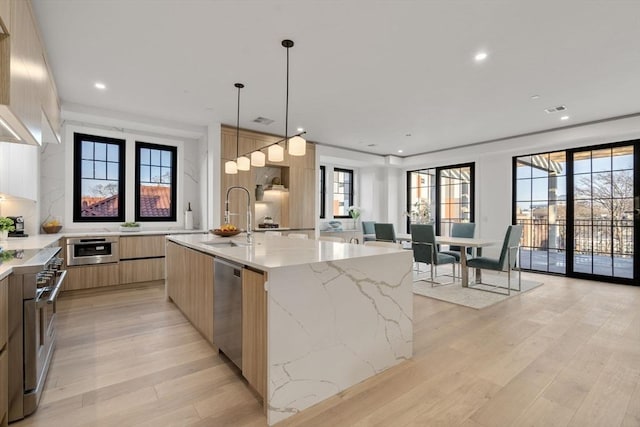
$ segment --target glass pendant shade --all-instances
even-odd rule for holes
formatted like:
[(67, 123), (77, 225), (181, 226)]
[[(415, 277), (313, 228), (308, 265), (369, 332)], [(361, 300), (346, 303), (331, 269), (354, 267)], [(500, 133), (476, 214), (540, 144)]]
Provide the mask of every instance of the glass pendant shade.
[(270, 162), (280, 162), (284, 160), (284, 150), (281, 146), (276, 144), (277, 145), (273, 145), (268, 148), (268, 158)]
[(250, 169), (250, 160), (247, 156), (242, 156), (237, 158), (237, 169), (241, 171), (249, 171)]
[(295, 136), (289, 140), (288, 147), (288, 153), (293, 156), (304, 156), (306, 152), (306, 140), (299, 136)]
[(264, 153), (260, 151), (254, 151), (251, 155), (251, 165), (255, 167), (264, 167), (265, 165), (265, 159), (266, 157)]
[(225, 173), (228, 174), (237, 174), (238, 172), (238, 170), (237, 165), (235, 161), (228, 161), (226, 162), (225, 163)]

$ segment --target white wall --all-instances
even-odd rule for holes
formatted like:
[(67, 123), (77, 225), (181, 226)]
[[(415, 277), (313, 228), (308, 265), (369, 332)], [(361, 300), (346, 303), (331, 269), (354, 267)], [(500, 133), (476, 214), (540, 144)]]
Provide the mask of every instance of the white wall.
[[(516, 156), (636, 139), (640, 138), (640, 116), (582, 126), (578, 126), (516, 138), (507, 139), (496, 142), (442, 151), (403, 159), (404, 174), (402, 188), (399, 187), (402, 206), (406, 206), (406, 171), (432, 167), (474, 162), (476, 167), (475, 206), (477, 233), (480, 237), (503, 239), (506, 227), (511, 223), (512, 201), (512, 158)], [(390, 199), (390, 204), (394, 201)]]
[(70, 109), (63, 107), (63, 142), (58, 145), (49, 144), (42, 147), (41, 160), (41, 205), (40, 212), (41, 222), (50, 216), (59, 218), (66, 229), (86, 230), (110, 230), (118, 228), (119, 223), (73, 223), (73, 134), (77, 132), (122, 139), (126, 139), (126, 196), (125, 221), (134, 221), (134, 164), (133, 160), (136, 140), (178, 147), (177, 222), (148, 222), (148, 227), (154, 229), (178, 229), (184, 226), (184, 211), (189, 201), (194, 212), (194, 226), (199, 227), (206, 212), (207, 200), (201, 192), (203, 147), (207, 140), (206, 129), (158, 122), (150, 119), (128, 116), (108, 111), (100, 111), (86, 107), (72, 105)]
[[(346, 150), (330, 146), (316, 145), (317, 165), (326, 167), (326, 178), (327, 176), (325, 203), (326, 210), (324, 219), (320, 219), (318, 214), (316, 221), (316, 229), (321, 230), (325, 228), (325, 223), (332, 220), (333, 193), (332, 182), (333, 171), (335, 167), (354, 170), (354, 205), (361, 208), (361, 221), (374, 220), (381, 222), (387, 221), (388, 203), (389, 199), (388, 190), (388, 169), (385, 165), (384, 158), (376, 155)], [(344, 229), (351, 228), (353, 222), (349, 219), (340, 218)]]

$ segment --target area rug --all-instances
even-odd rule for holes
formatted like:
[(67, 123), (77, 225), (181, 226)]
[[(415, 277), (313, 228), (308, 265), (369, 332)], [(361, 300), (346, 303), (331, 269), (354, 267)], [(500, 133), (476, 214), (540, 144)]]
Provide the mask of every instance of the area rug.
[[(413, 292), (416, 294), (476, 309), (482, 309), (488, 307), (512, 297), (517, 296), (542, 285), (544, 283), (522, 279), (522, 292), (513, 289), (517, 284), (517, 278), (513, 277), (511, 285), (512, 288), (510, 296), (487, 292), (481, 290), (462, 287), (459, 281), (448, 285), (437, 285), (433, 288), (430, 283), (423, 280), (417, 281), (413, 283)], [(483, 272), (483, 280), (493, 284), (499, 284), (506, 287), (507, 282), (506, 275), (490, 275)], [(451, 280), (451, 276), (435, 278), (438, 281), (447, 282)], [(507, 291), (504, 289), (498, 289), (501, 291)]]

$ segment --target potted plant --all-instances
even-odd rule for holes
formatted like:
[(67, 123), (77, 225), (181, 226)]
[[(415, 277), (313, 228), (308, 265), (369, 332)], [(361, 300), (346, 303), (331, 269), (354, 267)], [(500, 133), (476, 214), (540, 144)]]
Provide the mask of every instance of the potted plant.
[(120, 231), (127, 232), (131, 232), (140, 231), (141, 224), (136, 222), (126, 222), (120, 225)]
[(15, 230), (14, 221), (6, 217), (0, 217), (0, 239), (5, 240), (8, 238), (8, 233), (9, 231), (13, 231)]

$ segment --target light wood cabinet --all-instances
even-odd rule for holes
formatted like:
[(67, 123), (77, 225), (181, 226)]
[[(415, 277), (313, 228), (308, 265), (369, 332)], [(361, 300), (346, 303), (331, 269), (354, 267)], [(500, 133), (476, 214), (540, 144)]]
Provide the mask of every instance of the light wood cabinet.
[(187, 318), (208, 341), (213, 344), (213, 324), (214, 296), (213, 292), (214, 282), (214, 268), (213, 257), (168, 241), (166, 262), (167, 274), (167, 294)]
[(4, 34), (8, 34), (11, 30), (11, 25), (10, 27), (11, 21), (10, 17), (11, 7), (11, 0), (0, 0), (0, 38)]
[(8, 423), (8, 345), (8, 285), (9, 279), (6, 278), (0, 281), (0, 426), (5, 427)]
[(165, 276), (165, 235), (152, 235), (150, 236), (121, 236), (119, 240), (120, 268), (120, 284), (163, 280)]
[(153, 235), (151, 236), (121, 236), (119, 240), (119, 249), (120, 259), (150, 258), (155, 257), (165, 257), (165, 235)]
[(38, 145), (43, 142), (60, 142), (60, 108), (54, 81), (46, 59), (30, 0), (0, 0), (0, 73), (0, 116), (20, 137), (16, 139), (8, 133), (3, 136), (3, 140), (13, 142), (25, 142), (31, 145)]
[[(281, 193), (280, 226), (294, 229), (309, 228), (315, 228), (315, 210), (317, 196), (316, 185), (315, 144), (307, 142), (307, 152), (305, 156), (289, 156), (285, 150), (284, 162), (272, 163), (267, 162), (267, 166), (281, 168), (282, 181), (289, 191)], [(239, 171), (238, 174), (230, 175), (224, 173), (224, 162), (236, 159), (236, 152), (241, 155), (253, 150), (266, 146), (280, 140), (280, 137), (246, 130), (240, 130), (239, 144), (240, 149), (236, 151), (236, 129), (231, 127), (223, 126), (221, 132), (221, 219), (224, 215), (226, 190), (230, 187), (236, 185), (243, 186), (249, 190), (251, 197), (251, 207), (252, 213), (256, 212), (254, 191), (260, 177), (260, 168), (252, 167), (250, 171)], [(245, 196), (235, 192), (230, 199), (229, 210), (240, 215), (231, 218), (231, 222), (240, 227), (245, 228), (247, 204)], [(254, 220), (260, 220), (253, 214)]]
[(66, 267), (67, 275), (64, 286), (64, 290), (73, 290), (93, 288), (105, 286), (112, 286), (120, 283), (119, 270), (119, 263), (87, 266)]
[(149, 258), (151, 259), (128, 260), (124, 260), (119, 263), (120, 284), (144, 282), (163, 280), (165, 277), (165, 258)]
[(267, 296), (264, 288), (265, 278), (264, 273), (254, 271), (244, 268), (242, 275), (242, 346), (242, 374), (264, 400), (266, 394), (267, 324)]

